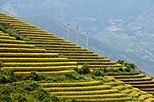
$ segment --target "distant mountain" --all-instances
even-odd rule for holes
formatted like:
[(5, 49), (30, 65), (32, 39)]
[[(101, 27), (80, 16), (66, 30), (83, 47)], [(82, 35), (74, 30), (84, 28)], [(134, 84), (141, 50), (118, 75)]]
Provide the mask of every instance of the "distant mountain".
[(127, 55), (131, 55), (131, 57), (128, 57), (132, 60), (125, 59), (131, 62), (133, 62), (139, 65), (139, 67), (143, 69), (143, 70), (147, 70), (152, 71), (151, 74), (154, 74), (154, 52), (154, 13), (153, 14), (154, 8), (152, 8), (148, 10), (135, 17), (125, 20), (121, 19), (112, 19), (108, 21), (108, 25), (104, 30), (103, 32), (97, 34), (96, 39), (101, 40), (99, 41), (104, 42), (111, 46), (114, 45), (113, 47), (123, 52), (127, 57)]

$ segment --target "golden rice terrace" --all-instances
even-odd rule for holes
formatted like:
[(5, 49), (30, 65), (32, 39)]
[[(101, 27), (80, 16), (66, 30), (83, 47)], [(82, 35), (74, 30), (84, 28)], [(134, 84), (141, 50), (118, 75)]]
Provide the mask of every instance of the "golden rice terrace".
[[(147, 75), (136, 69), (131, 70), (122, 65), (110, 60), (105, 57), (100, 56), (93, 52), (87, 49), (81, 47), (64, 39), (58, 37), (30, 24), (24, 22), (16, 18), (0, 13), (0, 70), (9, 70), (14, 72), (18, 81), (23, 81), (24, 77), (30, 75), (34, 73), (38, 75), (46, 75), (55, 76), (54, 81), (47, 80), (43, 79), (43, 81), (37, 81), (42, 87), (47, 92), (52, 95), (56, 95), (60, 100), (67, 102), (154, 102), (154, 79)], [(75, 74), (70, 74), (75, 76), (71, 76), (76, 78), (76, 80), (71, 80), (71, 78), (66, 81), (64, 81), (67, 76), (71, 73), (75, 73), (83, 69), (86, 64), (90, 70), (90, 74), (86, 75), (81, 75), (85, 73)], [(103, 70), (104, 75), (100, 74)], [(59, 77), (63, 77), (61, 81)]]

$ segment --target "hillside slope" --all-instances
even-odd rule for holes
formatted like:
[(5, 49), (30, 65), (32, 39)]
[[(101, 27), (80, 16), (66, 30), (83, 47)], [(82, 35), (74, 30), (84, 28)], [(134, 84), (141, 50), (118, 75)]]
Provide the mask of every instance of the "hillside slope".
[[(145, 37), (137, 36), (139, 32), (140, 29), (136, 30), (136, 35), (132, 35), (134, 34), (133, 28), (134, 29), (139, 26), (143, 26), (148, 29), (152, 28), (152, 24), (150, 27), (145, 26), (140, 20), (134, 21), (134, 20), (129, 22), (131, 22), (126, 25), (126, 21), (118, 22), (118, 19), (113, 19), (112, 22), (108, 22), (107, 21), (108, 25), (101, 33), (97, 33), (94, 35), (90, 34), (89, 37), (89, 49), (90, 49), (100, 55), (104, 56), (104, 55), (113, 60), (119, 59), (123, 59), (129, 62), (136, 63), (139, 67), (142, 70), (148, 74), (153, 75), (153, 56), (152, 51), (153, 53), (152, 41), (153, 37), (151, 33), (148, 33), (147, 30), (142, 31), (142, 33), (147, 32), (148, 35), (143, 34), (145, 35), (143, 36)], [(47, 15), (40, 14), (40, 15), (29, 17), (20, 17), (24, 20), (28, 22), (38, 26), (62, 38), (68, 39), (67, 38), (67, 26)], [(73, 29), (76, 27), (70, 28), (70, 41), (76, 43), (78, 42), (76, 40), (77, 30)], [(86, 43), (84, 42), (86, 39), (86, 34), (82, 33), (79, 33), (79, 45), (86, 48)], [(139, 17), (138, 18), (142, 19), (142, 21), (149, 17), (150, 13), (145, 13)], [(122, 29), (115, 32), (110, 31), (112, 28), (113, 30), (115, 26), (115, 29)], [(143, 15), (147, 14), (147, 17)], [(143, 57), (139, 56), (143, 54)], [(148, 21), (146, 24), (149, 25)], [(114, 23), (113, 25), (109, 23)], [(144, 44), (141, 42), (144, 41)], [(131, 36), (135, 36), (135, 38), (133, 37)], [(128, 34), (132, 33), (131, 34), (131, 35)], [(131, 32), (126, 32), (129, 31)]]
[[(82, 48), (70, 42), (60, 38), (41, 29), (26, 23), (18, 19), (8, 16), (4, 14), (0, 13), (0, 19), (4, 27), (14, 30), (16, 33), (16, 39), (14, 37), (10, 37), (6, 34), (4, 33), (5, 29), (2, 29), (1, 36), (1, 51), (3, 56), (1, 58), (2, 64), (4, 61), (4, 64), (1, 69), (6, 70), (8, 69), (13, 70), (17, 73), (19, 71), (27, 71), (29, 72), (25, 74), (29, 74), (33, 71), (49, 74), (56, 74), (48, 71), (59, 71), (59, 69), (65, 70), (71, 68), (75, 69), (76, 70), (80, 72), (80, 68), (77, 70), (77, 66), (88, 64), (88, 67), (92, 69), (90, 70), (93, 72), (97, 71), (96, 69), (104, 71), (105, 74), (109, 76), (114, 76), (115, 78), (125, 82), (126, 83), (132, 84), (132, 86), (139, 88), (139, 93), (136, 97), (140, 97), (142, 101), (147, 99), (153, 101), (151, 93), (152, 94), (154, 94), (154, 82), (153, 78), (146, 75), (135, 69), (123, 67), (122, 65), (115, 62), (111, 61), (108, 59), (98, 55), (87, 49)], [(71, 99), (75, 98), (79, 99), (83, 99), (84, 101), (88, 101), (90, 100), (86, 100), (90, 97), (90, 92), (85, 96), (77, 96), (82, 94), (86, 94), (87, 92), (82, 92), (84, 93), (77, 93), (79, 94), (74, 93), (74, 96), (70, 96), (66, 94), (63, 95), (65, 96), (60, 96), (60, 98)], [(117, 97), (121, 97), (124, 101), (125, 100), (133, 100), (129, 98), (131, 97), (127, 97), (124, 94), (115, 94), (112, 98), (117, 101)], [(56, 90), (52, 88), (45, 88), (49, 92), (54, 90), (56, 92), (57, 90), (61, 91), (69, 90), (70, 89), (68, 88), (59, 88), (57, 83), (55, 83), (56, 87), (57, 87)], [(93, 90), (92, 92), (92, 97), (98, 99), (96, 101), (100, 100), (101, 97), (111, 98), (111, 95), (94, 95)], [(78, 87), (74, 88), (71, 88), (77, 91), (77, 89), (85, 91), (89, 91), (88, 88), (97, 89), (97, 87), (92, 87), (94, 86), (89, 87), (85, 86), (85, 88)], [(58, 62), (66, 62), (67, 64), (71, 64), (71, 67), (66, 65), (64, 69), (64, 66), (60, 68), (61, 64)], [(92, 76), (89, 80), (94, 80), (99, 79), (101, 78)], [(137, 92), (132, 92), (132, 90), (127, 90), (123, 92), (134, 94), (135, 93)], [(22, 41), (18, 40), (19, 39), (17, 35), (23, 37)], [(57, 55), (58, 52), (58, 58), (52, 58), (52, 57), (53, 55)], [(38, 52), (42, 52), (40, 51), (44, 51), (45, 54), (38, 54)], [(37, 54), (31, 54), (31, 51), (37, 52)], [(10, 53), (11, 54), (3, 54), (6, 51)], [(18, 52), (26, 52), (24, 51), (29, 51), (24, 54)], [(30, 58), (35, 55), (37, 57), (35, 58)], [(142, 95), (141, 93), (146, 94), (148, 95), (146, 96)], [(20, 62), (21, 63), (14, 64), (12, 64), (16, 62)], [(7, 44), (9, 43), (14, 43), (11, 45)], [(51, 56), (47, 56), (48, 52)], [(49, 83), (49, 87), (53, 85)], [(109, 90), (112, 86), (109, 85)], [(23, 48), (23, 46), (27, 47), (29, 48)], [(28, 47), (31, 45), (32, 49)], [(38, 63), (31, 63), (33, 62), (40, 62)], [(101, 87), (107, 87), (102, 85), (101, 85)], [(118, 83), (114, 83), (110, 82), (113, 84), (117, 84)], [(144, 92), (140, 91), (143, 90), (147, 92)], [(21, 43), (23, 44), (24, 42), (24, 45), (20, 45)], [(26, 63), (29, 62), (29, 64), (23, 64)], [(7, 67), (7, 63), (9, 66), (11, 67)], [(60, 75), (63, 72), (59, 72)], [(14, 53), (20, 53), (18, 54), (13, 54)], [(122, 86), (118, 86), (118, 88), (121, 87)], [(45, 66), (45, 67), (42, 68), (42, 66)], [(107, 83), (110, 80), (108, 79)], [(54, 80), (57, 81), (61, 81), (59, 80)], [(47, 64), (48, 66), (47, 68), (46, 66)], [(95, 75), (99, 75), (97, 74), (95, 73)], [(88, 81), (86, 80), (84, 79), (84, 81)], [(102, 100), (100, 101), (104, 101), (106, 100)], [(9, 55), (12, 55), (12, 59), (11, 56)], [(61, 77), (65, 78), (64, 76)], [(145, 93), (148, 92), (149, 94)], [(123, 97), (126, 97), (126, 98), (122, 98)], [(22, 46), (22, 48), (19, 47)], [(8, 64), (9, 61), (10, 64)], [(73, 63), (74, 67), (72, 65)], [(37, 50), (34, 49), (36, 48)], [(49, 58), (44, 58), (47, 57)], [(44, 63), (47, 62), (49, 63)], [(53, 62), (55, 63), (50, 63)], [(41, 67), (39, 66), (42, 65)], [(40, 67), (35, 67), (38, 66)], [(67, 83), (66, 86), (68, 85)]]
[[(54, 33), (55, 35), (65, 39), (67, 39), (67, 31), (68, 27), (62, 23), (58, 21), (47, 15), (37, 15), (38, 16), (26, 17), (21, 17), (21, 19), (23, 19), (25, 21), (38, 26), (46, 30), (51, 33)], [(126, 54), (121, 51), (117, 50), (111, 46), (98, 40), (97, 40), (93, 37), (89, 36), (89, 45), (88, 49), (89, 49), (102, 56), (108, 57), (109, 58), (113, 60), (120, 59), (129, 59), (129, 57), (125, 55)], [(82, 47), (86, 48), (86, 44), (85, 40), (87, 39), (86, 36), (86, 34), (79, 32), (79, 34), (78, 45)], [(77, 45), (76, 35), (77, 37), (77, 30), (73, 29), (74, 28), (70, 28), (70, 41), (76, 43)], [(45, 18), (43, 17), (45, 16)]]
[[(147, 73), (153, 75), (153, 59), (154, 61), (153, 54), (153, 28), (154, 30), (153, 21), (153, 13), (154, 9), (153, 7), (154, 3), (153, 0), (142, 1), (138, 0), (129, 0), (125, 1), (121, 0), (113, 1), (109, 0), (105, 0), (85, 1), (81, 0), (75, 1), (69, 0), (65, 1), (59, 0), (45, 0), (47, 1), (42, 0), (36, 1), (28, 0), (24, 1), (16, 0), (11, 0), (7, 1), (5, 0), (0, 1), (0, 11), (4, 12), (11, 15), (22, 18), (29, 22), (33, 24), (38, 24), (38, 27), (42, 23), (41, 28), (47, 29), (47, 25), (56, 28), (55, 30), (51, 28), (51, 33), (57, 34), (61, 33), (63, 35), (67, 36), (62, 31), (63, 27), (56, 32), (54, 32), (57, 28), (51, 24), (57, 24), (53, 21), (48, 23), (54, 16), (57, 20), (66, 24), (69, 23), (75, 28), (77, 28), (72, 25), (79, 25), (80, 29), (85, 32), (90, 30), (90, 35), (101, 41), (102, 45), (107, 44), (110, 49), (113, 49), (113, 44), (116, 44), (114, 50), (116, 49), (118, 51), (114, 51), (115, 54), (112, 53), (112, 55), (107, 53), (109, 51), (102, 50), (105, 52), (101, 55), (105, 55), (111, 58), (115, 58), (112, 60), (116, 60), (118, 58), (124, 59), (130, 62), (136, 63), (139, 67)], [(116, 52), (120, 52), (121, 57), (116, 56)], [(29, 15), (32, 20), (26, 20)], [(40, 20), (40, 24), (36, 23)], [(96, 52), (101, 52), (101, 48), (100, 50)], [(135, 39), (131, 36), (135, 36)], [(142, 43), (143, 40), (146, 43)], [(43, 16), (41, 17), (35, 17), (38, 16)], [(117, 32), (113, 32), (117, 30)], [(95, 50), (97, 49), (99, 48), (95, 48)]]

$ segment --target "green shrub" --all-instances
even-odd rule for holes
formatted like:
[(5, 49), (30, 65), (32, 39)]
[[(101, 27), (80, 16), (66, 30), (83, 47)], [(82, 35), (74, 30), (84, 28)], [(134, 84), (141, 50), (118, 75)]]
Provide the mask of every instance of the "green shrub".
[(13, 99), (11, 97), (7, 96), (0, 96), (0, 101), (3, 102), (13, 102)]
[(107, 73), (107, 69), (105, 68), (103, 69), (104, 73)]
[(101, 69), (97, 69), (93, 71), (92, 74), (96, 76), (104, 76), (105, 75), (104, 71), (100, 70)]
[(0, 61), (0, 70), (1, 68), (2, 66), (3, 68), (3, 63), (4, 62)]
[(15, 96), (14, 94), (14, 100), (18, 100), (20, 102), (27, 102), (28, 101), (24, 95), (20, 94), (16, 94)]
[(39, 87), (39, 85), (33, 82), (31, 83), (29, 83), (24, 85), (24, 89), (28, 91), (32, 91), (38, 89)]
[(116, 62), (123, 65), (125, 63), (124, 60), (119, 60)]
[(71, 101), (72, 102), (77, 102), (77, 100), (73, 98)]
[(66, 79), (73, 80), (77, 80), (84, 79), (84, 77), (78, 73), (76, 72), (72, 72), (74, 73), (68, 73), (64, 75), (68, 78)]
[(135, 69), (133, 69), (130, 67), (126, 67), (125, 70), (126, 72), (130, 72), (134, 70)]
[(5, 83), (11, 83), (16, 81), (16, 77), (13, 71), (5, 70), (0, 70), (0, 83), (4, 84)]
[(59, 98), (53, 95), (50, 95), (47, 91), (43, 90), (43, 89), (38, 83), (29, 81), (25, 81), (23, 82), (16, 82), (9, 84), (4, 84), (0, 86), (0, 102), (33, 102), (31, 101), (38, 102), (62, 102)]
[(68, 73), (61, 75), (50, 75), (49, 77), (49, 75), (46, 77), (45, 78), (46, 81), (59, 82), (71, 81), (80, 80), (84, 79), (84, 77), (78, 73), (76, 72), (71, 72), (73, 73)]
[(6, 32), (4, 27), (0, 24), (0, 31), (3, 31), (5, 33)]
[(35, 72), (33, 72), (29, 75), (25, 76), (24, 80), (38, 81), (53, 82), (63, 82), (70, 81), (81, 80), (85, 80), (84, 75), (82, 75), (76, 72), (68, 73), (59, 75), (55, 75), (43, 74), (38, 74)]
[(8, 95), (13, 92), (13, 91), (12, 87), (5, 86), (7, 87), (1, 87), (0, 90), (1, 90), (0, 93), (4, 95)]
[(2, 22), (0, 22), (0, 30), (5, 33), (7, 33), (11, 36), (15, 37), (17, 41), (18, 40), (29, 40), (29, 39), (18, 34), (17, 35), (17, 31), (13, 29), (9, 26), (6, 24)]
[(35, 92), (35, 97), (40, 101), (44, 101), (42, 100), (46, 99), (46, 97), (49, 97), (47, 91), (40, 89), (39, 90)]
[(137, 66), (135, 64), (131, 63), (125, 63), (125, 65), (127, 68), (136, 69), (137, 69)]
[(119, 68), (119, 71), (124, 72), (128, 72), (137, 71), (138, 70), (139, 71), (136, 65), (132, 63), (127, 63), (123, 61), (125, 60), (118, 60), (117, 63), (119, 63), (123, 65), (125, 67), (127, 67), (122, 69), (123, 68)]
[(81, 67), (83, 68), (77, 69), (75, 70), (80, 74), (87, 74), (92, 73), (90, 71), (90, 67), (89, 69), (88, 64), (85, 64)]
[(50, 76), (52, 81), (55, 82), (62, 82), (68, 80), (66, 76), (64, 75), (52, 75), (54, 76)]
[(40, 81), (46, 78), (42, 75), (38, 74), (35, 72), (31, 72), (31, 74), (26, 76), (24, 79), (25, 80), (31, 80), (36, 81)]
[(43, 101), (46, 102), (62, 102), (57, 96), (53, 95), (51, 95), (51, 100), (49, 101)]
[(120, 72), (124, 72), (125, 70), (125, 69), (121, 67), (118, 69)]

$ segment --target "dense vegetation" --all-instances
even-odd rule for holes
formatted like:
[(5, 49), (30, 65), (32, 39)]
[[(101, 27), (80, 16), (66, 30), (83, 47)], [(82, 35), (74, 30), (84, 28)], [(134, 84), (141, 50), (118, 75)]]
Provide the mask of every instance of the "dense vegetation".
[(60, 101), (56, 96), (48, 94), (38, 83), (31, 80), (20, 81), (16, 82), (16, 75), (15, 77), (14, 72), (10, 71), (2, 71), (1, 69), (0, 74), (0, 102), (60, 102)]
[(13, 29), (9, 26), (1, 21), (0, 22), (0, 31), (5, 32), (3, 33), (8, 33), (9, 35), (15, 37), (17, 41), (18, 40), (28, 40), (28, 39), (18, 34), (16, 30)]
[[(124, 61), (120, 60), (117, 62), (125, 66), (124, 68), (112, 69), (103, 68), (92, 70), (89, 69), (88, 64), (83, 65), (83, 67), (79, 69), (75, 69), (75, 72), (65, 74), (57, 75), (38, 74), (35, 72), (31, 72), (31, 74), (24, 77), (25, 78), (21, 81), (18, 81), (13, 71), (5, 70), (0, 70), (0, 87), (1, 85), (0, 92), (1, 96), (0, 97), (0, 101), (5, 102), (33, 102), (31, 101), (38, 102), (61, 102), (65, 100), (60, 100), (59, 98), (54, 95), (50, 94), (45, 90), (44, 90), (42, 86), (40, 86), (40, 83), (45, 82), (51, 82), (49, 83), (56, 82), (74, 82), (78, 81), (82, 82), (95, 80), (99, 80), (103, 83), (108, 81), (104, 76), (108, 74), (117, 73), (140, 73), (140, 72), (134, 64), (126, 63)], [(2, 61), (1, 64), (2, 66)], [(76, 100), (71, 100), (74, 101)]]
[(26, 76), (25, 77), (23, 80), (30, 80), (42, 82), (68, 82), (83, 81), (88, 81), (97, 79), (97, 76), (101, 76), (102, 77), (101, 80), (105, 80), (104, 75), (95, 75), (95, 73), (90, 71), (90, 70), (87, 64), (85, 64), (82, 68), (78, 69), (75, 69), (75, 71), (71, 73), (62, 74), (58, 75), (52, 75), (42, 74), (38, 74), (35, 72), (31, 72), (31, 74)]
[(16, 79), (15, 75), (13, 71), (6, 71), (0, 70), (0, 83), (2, 84), (15, 82), (16, 80)]
[(137, 69), (137, 66), (135, 64), (131, 63), (127, 63), (123, 60), (119, 60), (116, 62), (126, 67), (127, 68), (133, 69)]
[[(85, 65), (79, 70), (81, 71), (76, 71), (72, 73), (65, 74), (59, 75), (54, 75), (40, 74), (35, 73), (37, 72), (33, 72), (29, 75), (25, 76), (26, 77), (22, 80), (24, 81), (18, 81), (17, 82), (16, 77), (13, 71), (5, 70), (0, 70), (0, 87), (1, 85), (0, 92), (1, 96), (0, 97), (0, 101), (3, 102), (33, 102), (31, 101), (38, 102), (60, 102), (63, 100), (58, 99), (56, 96), (48, 94), (47, 91), (43, 90), (43, 89), (39, 84), (39, 83), (46, 82), (67, 82), (84, 81), (94, 80), (98, 79), (97, 77), (90, 72), (90, 70), (87, 65)], [(99, 81), (101, 78), (102, 82), (106, 80), (105, 79), (104, 77), (100, 78), (99, 77)]]
[(38, 102), (60, 102), (60, 100), (54, 96), (53, 96), (49, 94), (44, 90), (43, 90), (41, 86), (38, 86), (40, 85), (36, 83), (31, 81), (24, 81), (22, 82), (18, 82), (10, 83), (3, 85), (1, 85), (0, 92), (1, 96), (0, 97), (0, 101), (3, 102), (33, 102), (31, 101)]
[[(101, 76), (103, 77), (108, 74), (117, 73), (140, 73), (142, 72), (138, 70), (134, 64), (128, 63), (123, 62), (125, 61), (119, 60), (118, 63), (123, 64), (125, 64), (126, 67), (123, 68), (121, 67), (117, 69), (100, 68), (98, 69), (90, 70), (87, 64), (83, 65), (83, 67), (79, 69), (75, 69), (75, 71), (71, 73), (64, 74), (58, 75), (39, 74), (38, 74), (35, 72), (31, 72), (31, 74), (24, 77), (23, 80), (41, 81), (58, 82), (75, 81), (75, 80), (80, 81), (78, 80), (83, 81), (84, 81), (88, 79), (90, 77), (95, 78), (93, 77)], [(6, 70), (5, 72), (5, 70), (1, 70), (0, 73), (0, 83), (2, 84), (15, 82), (16, 80), (16, 79), (15, 75), (13, 71)]]

